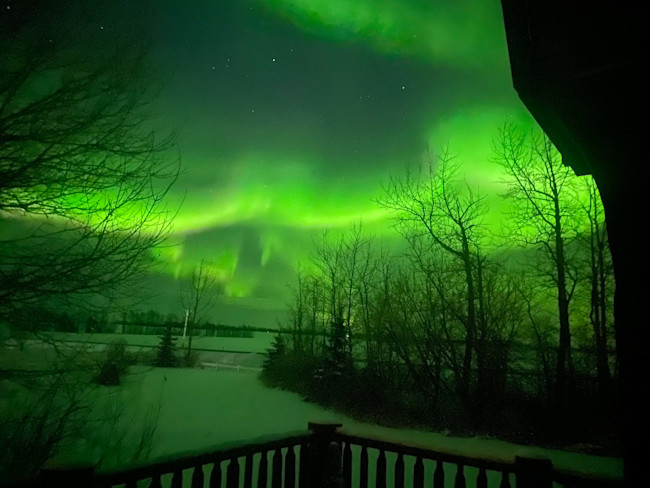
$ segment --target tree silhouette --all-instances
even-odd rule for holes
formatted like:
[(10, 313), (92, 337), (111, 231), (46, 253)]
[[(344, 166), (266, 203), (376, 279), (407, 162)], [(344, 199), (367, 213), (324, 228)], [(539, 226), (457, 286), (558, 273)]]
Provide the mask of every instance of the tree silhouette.
[(212, 305), (216, 294), (221, 293), (222, 289), (215, 276), (210, 262), (203, 258), (200, 263), (192, 272), (189, 282), (184, 284), (181, 288), (181, 298), (183, 305), (187, 312), (187, 321), (189, 338), (186, 358), (189, 360), (191, 353), (194, 328), (197, 324), (201, 313), (205, 312)]
[(555, 392), (559, 400), (566, 399), (567, 390), (574, 376), (571, 349), (571, 332), (569, 307), (577, 282), (575, 273), (571, 266), (571, 259), (567, 252), (567, 244), (577, 236), (575, 224), (579, 208), (573, 198), (575, 194), (573, 170), (562, 163), (561, 156), (546, 136), (539, 134), (528, 134), (509, 123), (501, 129), (494, 145), (497, 161), (505, 170), (509, 178), (507, 182), (509, 186), (507, 197), (514, 201), (512, 236), (524, 246), (538, 246), (551, 268), (537, 267), (556, 292), (559, 321), (559, 344), (557, 350), (555, 381)]
[(589, 316), (593, 331), (596, 350), (596, 359), (598, 383), (601, 400), (606, 401), (611, 398), (612, 377), (609, 365), (609, 346), (608, 339), (611, 335), (608, 329), (612, 307), (609, 299), (611, 294), (613, 275), (613, 269), (605, 221), (605, 212), (596, 183), (593, 178), (586, 178), (583, 185), (588, 197), (586, 202), (583, 206), (589, 225), (589, 231), (586, 237), (588, 248), (588, 276), (590, 292), (590, 312)]
[(469, 394), (471, 378), (472, 355), (477, 345), (477, 328), (480, 324), (477, 309), (477, 285), (476, 266), (482, 264), (480, 230), (485, 210), (482, 197), (477, 195), (468, 186), (464, 192), (459, 189), (459, 165), (446, 147), (438, 158), (436, 171), (432, 167), (433, 161), (428, 157), (428, 171), (415, 175), (409, 174), (401, 179), (393, 178), (385, 189), (384, 195), (378, 203), (393, 212), (401, 233), (409, 242), (416, 256), (421, 259), (421, 248), (435, 247), (459, 263), (463, 270), (465, 293), (465, 309), (462, 313), (462, 322), (465, 329), (464, 347), (461, 372), (458, 379), (459, 395), (466, 400)]
[(326, 375), (337, 378), (344, 378), (349, 375), (352, 369), (352, 358), (349, 346), (351, 339), (346, 329), (343, 317), (335, 317), (330, 324), (330, 329), (326, 349), (326, 353), (324, 367)]
[(165, 159), (165, 153), (173, 144), (173, 135), (158, 136), (149, 122), (148, 110), (152, 97), (152, 85), (144, 55), (143, 43), (127, 34), (121, 41), (89, 30), (98, 24), (77, 21), (88, 13), (82, 1), (64, 5), (57, 2), (27, 1), (14, 5), (0, 16), (0, 174), (0, 221), (3, 227), (0, 242), (0, 314), (10, 314), (17, 308), (38, 302), (111, 294), (152, 265), (151, 250), (162, 243), (167, 234), (172, 216), (164, 206), (163, 200), (178, 173), (178, 158)]
[(171, 327), (166, 327), (162, 336), (160, 336), (160, 342), (157, 349), (156, 357), (154, 363), (155, 366), (164, 367), (174, 367), (178, 366), (178, 359), (176, 355), (176, 345), (175, 347), (176, 338), (172, 336)]
[(285, 340), (282, 334), (279, 333), (274, 336), (271, 346), (267, 351), (267, 356), (264, 362), (264, 369), (267, 370), (271, 369), (279, 359), (281, 359), (287, 352), (287, 345)]

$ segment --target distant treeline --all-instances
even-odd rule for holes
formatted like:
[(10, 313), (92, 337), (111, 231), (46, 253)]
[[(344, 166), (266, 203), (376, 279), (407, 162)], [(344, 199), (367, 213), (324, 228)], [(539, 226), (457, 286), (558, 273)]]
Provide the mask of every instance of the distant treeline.
[[(192, 335), (195, 337), (227, 337), (252, 338), (255, 331), (266, 331), (266, 329), (260, 329), (247, 326), (232, 326), (221, 324), (205, 323), (207, 324), (195, 325), (192, 329)], [(162, 335), (165, 328), (170, 327), (172, 331), (172, 335), (182, 336), (184, 331), (184, 323), (164, 323), (160, 324), (148, 323), (136, 323), (116, 322), (117, 333), (145, 335)]]
[[(52, 331), (74, 333), (102, 333), (121, 334), (162, 335), (165, 328), (170, 327), (173, 335), (182, 336), (184, 329), (184, 321), (178, 316), (171, 314), (165, 316), (153, 310), (124, 312), (118, 320), (108, 318), (107, 314), (101, 313), (94, 314), (83, 311), (58, 312), (45, 307), (34, 307), (13, 316), (9, 321), (9, 326), (15, 331)], [(207, 322), (193, 325), (193, 337), (228, 337), (251, 338), (255, 332), (269, 332), (270, 329), (244, 325), (236, 326)]]

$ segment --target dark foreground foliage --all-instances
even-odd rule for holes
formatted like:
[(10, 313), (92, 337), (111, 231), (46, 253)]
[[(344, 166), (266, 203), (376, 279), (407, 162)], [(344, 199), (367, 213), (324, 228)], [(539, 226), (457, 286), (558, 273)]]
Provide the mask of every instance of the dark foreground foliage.
[(350, 364), (347, 368), (333, 368), (332, 343), (328, 341), (324, 357), (294, 352), (286, 339), (276, 339), (263, 369), (262, 379), (267, 385), (299, 393), (307, 400), (342, 412), (359, 420), (392, 427), (405, 427), (444, 432), (457, 436), (487, 436), (523, 444), (532, 444), (604, 455), (621, 455), (617, 424), (612, 420), (618, 417), (615, 405), (603, 405), (593, 384), (575, 384), (571, 402), (562, 405), (535, 397), (512, 385), (497, 397), (479, 397), (475, 391), (470, 398), (463, 400), (453, 390), (443, 389), (435, 401), (411, 380), (404, 366)]

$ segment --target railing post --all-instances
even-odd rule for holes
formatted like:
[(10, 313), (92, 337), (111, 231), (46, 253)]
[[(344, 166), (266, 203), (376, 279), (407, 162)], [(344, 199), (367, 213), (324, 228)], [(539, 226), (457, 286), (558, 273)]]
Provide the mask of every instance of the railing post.
[(515, 462), (516, 484), (517, 488), (552, 488), (552, 463), (550, 459), (542, 458), (534, 458), (515, 456)]
[(312, 433), (307, 454), (309, 458), (307, 464), (309, 471), (304, 478), (300, 478), (309, 480), (308, 485), (311, 488), (342, 488), (342, 470), (341, 447), (335, 442), (333, 438), (336, 431), (343, 424), (333, 423), (322, 423), (308, 422), (308, 428)]

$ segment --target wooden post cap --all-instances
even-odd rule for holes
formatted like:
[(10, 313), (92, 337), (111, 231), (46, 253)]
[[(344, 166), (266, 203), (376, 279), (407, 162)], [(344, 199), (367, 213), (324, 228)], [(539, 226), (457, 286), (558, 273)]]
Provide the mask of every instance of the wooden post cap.
[(335, 433), (338, 428), (342, 427), (341, 423), (316, 422), (309, 421), (308, 424), (308, 429), (317, 434), (331, 434)]

